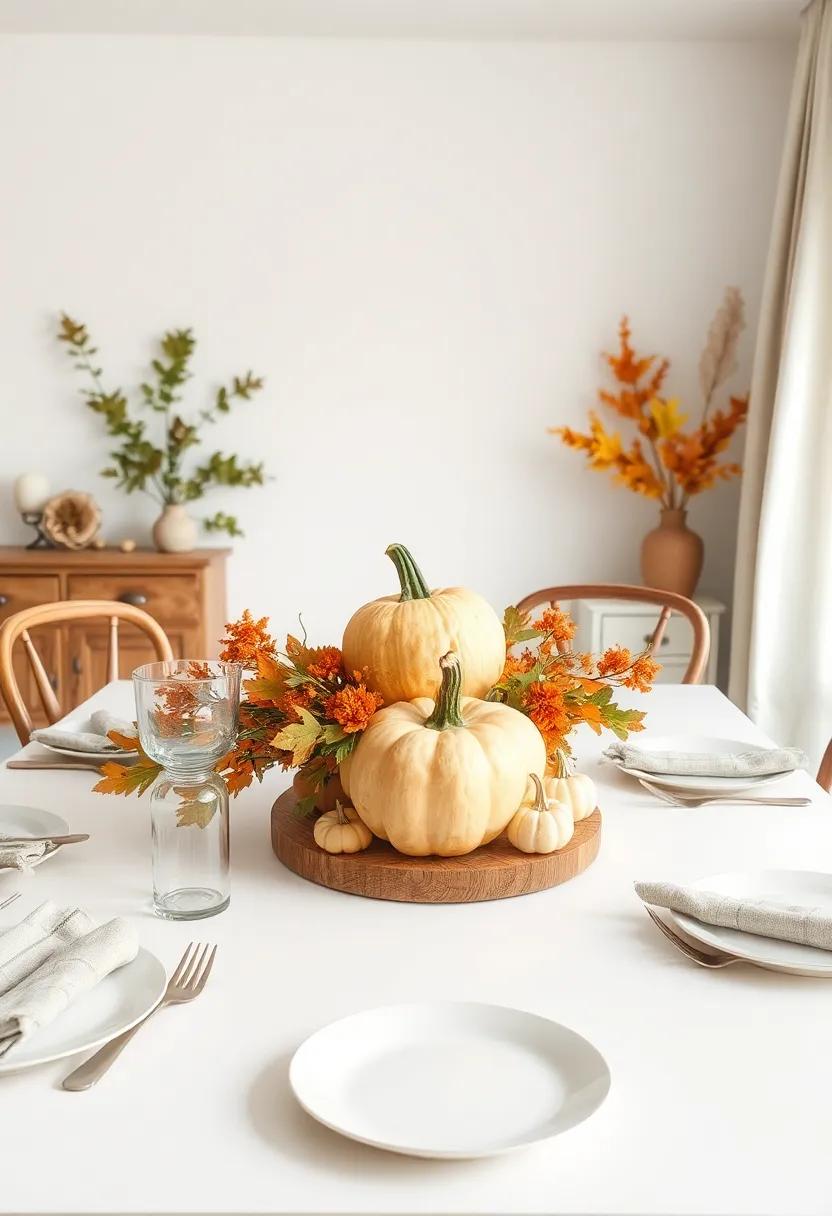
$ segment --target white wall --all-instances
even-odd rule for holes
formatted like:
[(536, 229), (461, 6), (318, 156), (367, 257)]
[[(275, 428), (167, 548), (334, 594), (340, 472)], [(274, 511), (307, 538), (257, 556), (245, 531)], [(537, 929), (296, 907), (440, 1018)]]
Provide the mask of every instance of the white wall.
[[(544, 433), (547, 424), (581, 424), (601, 375), (600, 354), (626, 308), (641, 344), (674, 357), (672, 390), (693, 400), (703, 332), (727, 282), (742, 286), (752, 314), (736, 388), (746, 387), (793, 55), (793, 47), (776, 43), (463, 44), (200, 38), (8, 36), (0, 39), (1, 398), (4, 424), (0, 460), (1, 537), (14, 543), (26, 537), (10, 506), (9, 483), (22, 469), (45, 468), (55, 485), (93, 489), (104, 507), (107, 534), (146, 537), (155, 512), (151, 501), (119, 496), (98, 474), (108, 447), (97, 418), (86, 412), (52, 332), (60, 308), (89, 323), (111, 380), (125, 387), (139, 381), (153, 336), (166, 327), (192, 325), (200, 342), (190, 400), (199, 407), (218, 378), (249, 367), (267, 376), (267, 392), (212, 435), (222, 447), (265, 460), (275, 479), (265, 488), (211, 501), (238, 513), (247, 532), (231, 562), (230, 612), (249, 605), (285, 630), (301, 608), (313, 638), (334, 641), (352, 607), (395, 587), (383, 550), (391, 539), (410, 543), (433, 583), (468, 582), (500, 605), (553, 580), (638, 579), (638, 541), (653, 522), (656, 506), (614, 487)], [(702, 590), (730, 596), (738, 489), (725, 485), (699, 501), (691, 514), (708, 547)]]

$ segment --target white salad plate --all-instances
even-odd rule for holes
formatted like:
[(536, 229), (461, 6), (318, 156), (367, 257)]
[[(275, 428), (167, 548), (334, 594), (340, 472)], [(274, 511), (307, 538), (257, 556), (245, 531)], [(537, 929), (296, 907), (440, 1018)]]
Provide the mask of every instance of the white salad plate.
[[(788, 773), (781, 772), (757, 776), (735, 777), (666, 774), (626, 767), (619, 762), (615, 762), (621, 771), (635, 778), (647, 780), (658, 786), (682, 792), (707, 795), (727, 794), (736, 795), (781, 779)], [(717, 737), (685, 735), (640, 738), (637, 745), (643, 752), (662, 753), (668, 752), (698, 754), (734, 754), (740, 752), (753, 752), (764, 754), (770, 749), (742, 741)]]
[(92, 1051), (138, 1023), (157, 1006), (165, 991), (167, 983), (165, 970), (159, 958), (141, 947), (135, 959), (107, 976), (97, 985), (74, 1002), (51, 1024), (40, 1029), (28, 1039), (11, 1048), (0, 1060), (0, 1075), (43, 1064), (81, 1052)]
[[(70, 826), (63, 818), (52, 812), (28, 806), (8, 805), (0, 805), (0, 839), (54, 836), (70, 834)], [(57, 852), (62, 846), (57, 845), (32, 862), (31, 866), (37, 866)], [(9, 871), (3, 867), (0, 872)]]
[[(666, 914), (684, 933), (711, 948), (723, 951), (767, 969), (798, 975), (832, 978), (832, 951), (778, 940), (719, 926), (707, 925), (689, 916), (671, 911)], [(795, 870), (764, 870), (752, 872), (731, 872), (703, 878), (690, 885), (698, 889), (712, 891), (736, 898), (758, 899), (789, 905), (818, 908), (832, 916), (832, 873)]]
[(608, 1066), (598, 1050), (579, 1034), (544, 1017), (506, 1007), (470, 1002), (432, 1002), (373, 1008), (332, 1023), (312, 1035), (297, 1049), (290, 1066), (289, 1082), (301, 1106), (322, 1124), (352, 1139), (392, 1152), (429, 1158), (473, 1158), (505, 1153), (556, 1135), (587, 1119), (603, 1101), (611, 1084)]

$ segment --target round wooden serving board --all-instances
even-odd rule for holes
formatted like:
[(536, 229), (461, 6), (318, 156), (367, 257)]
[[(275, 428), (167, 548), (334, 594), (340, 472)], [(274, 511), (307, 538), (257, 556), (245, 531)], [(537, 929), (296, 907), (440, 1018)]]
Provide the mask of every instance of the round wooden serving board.
[(547, 855), (526, 855), (512, 847), (505, 835), (465, 856), (416, 858), (399, 854), (387, 843), (375, 838), (369, 848), (359, 853), (331, 855), (320, 849), (313, 839), (314, 817), (300, 818), (295, 811), (298, 798), (291, 788), (275, 801), (271, 816), (272, 847), (276, 855), (289, 869), (312, 882), (344, 892), (372, 898), (421, 903), (456, 903), (499, 899), (539, 891), (567, 881), (584, 871), (598, 855), (601, 835), (600, 810), (576, 824), (573, 838), (562, 851)]

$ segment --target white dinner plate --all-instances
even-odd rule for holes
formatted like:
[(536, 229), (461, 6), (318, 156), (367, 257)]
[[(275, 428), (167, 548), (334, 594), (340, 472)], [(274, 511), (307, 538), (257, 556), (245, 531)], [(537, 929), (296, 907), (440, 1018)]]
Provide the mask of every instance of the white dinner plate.
[(577, 1033), (544, 1017), (506, 1007), (477, 1003), (433, 1002), (373, 1008), (340, 1020), (314, 1033), (297, 1049), (290, 1066), (289, 1082), (302, 1108), (326, 1126), (356, 1141), (403, 1154), (435, 1158), (472, 1158), (504, 1153), (551, 1137), (585, 1120), (603, 1101), (611, 1084), (608, 1066), (598, 1050)]
[(39, 745), (54, 753), (69, 756), (79, 760), (87, 760), (93, 763), (101, 763), (111, 760), (119, 762), (137, 757), (137, 752), (124, 750), (91, 751), (74, 748), (61, 747), (38, 740)]
[(161, 1000), (167, 985), (166, 973), (160, 959), (141, 947), (135, 959), (104, 978), (99, 984), (72, 1003), (55, 1021), (39, 1030), (27, 1040), (10, 1049), (0, 1060), (0, 1074), (14, 1072), (85, 1051), (92, 1051), (141, 1021)]
[[(658, 786), (690, 793), (713, 794), (737, 794), (781, 779), (786, 773), (779, 773), (745, 777), (691, 776), (656, 773), (638, 769), (624, 767), (620, 762), (616, 762), (621, 771), (636, 778), (645, 779)], [(757, 752), (764, 753), (770, 750), (744, 741), (715, 737), (685, 735), (641, 738), (636, 745), (644, 752), (675, 752), (725, 754), (740, 752)]]
[[(708, 925), (682, 914), (668, 911), (669, 918), (688, 935), (708, 946), (731, 954), (767, 969), (800, 975), (832, 978), (832, 952), (752, 934), (725, 927)], [(764, 899), (785, 904), (817, 906), (832, 916), (832, 874), (797, 870), (763, 870), (754, 872), (731, 872), (703, 878), (690, 885), (703, 890), (710, 890), (737, 898)]]
[[(52, 812), (33, 807), (13, 805), (0, 805), (0, 837), (38, 837), (70, 834), (70, 826), (63, 818)], [(55, 854), (62, 847), (59, 845), (49, 850), (31, 864), (36, 866)], [(0, 874), (10, 872), (10, 868), (0, 866)]]

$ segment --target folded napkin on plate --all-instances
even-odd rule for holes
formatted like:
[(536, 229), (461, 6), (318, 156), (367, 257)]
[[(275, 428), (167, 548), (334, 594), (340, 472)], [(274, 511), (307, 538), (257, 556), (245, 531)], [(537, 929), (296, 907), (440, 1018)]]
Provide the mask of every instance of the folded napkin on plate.
[(95, 923), (87, 913), (78, 908), (58, 907), (51, 901), (46, 901), (31, 912), (18, 924), (0, 935), (0, 996), (35, 970), (61, 947), (82, 937), (95, 928)]
[[(37, 1030), (49, 1024), (66, 1009), (70, 1003), (91, 989), (111, 972), (133, 960), (138, 952), (138, 943), (135, 931), (127, 921), (117, 918), (59, 945), (34, 969), (0, 992), (0, 1057)], [(13, 956), (7, 965), (14, 971), (15, 961)], [(74, 911), (91, 924), (86, 914)], [(0, 950), (5, 939), (0, 938)]]
[(58, 726), (37, 729), (31, 732), (31, 738), (35, 741), (82, 752), (120, 751), (118, 745), (108, 738), (108, 732), (113, 731), (131, 736), (135, 735), (136, 729), (132, 723), (114, 716), (107, 711), (100, 710), (91, 715), (88, 731), (79, 731)]
[(749, 747), (748, 751), (727, 753), (659, 752), (645, 750), (621, 742), (610, 745), (604, 752), (604, 756), (626, 767), (657, 774), (687, 776), (746, 777), (766, 775), (789, 771), (806, 766), (808, 762), (805, 754), (799, 748), (776, 748), (766, 749)]
[(29, 843), (14, 842), (10, 843), (0, 837), (0, 870), (10, 868), (25, 871), (29, 869), (35, 861), (41, 858), (49, 846), (49, 841), (37, 841)]
[(735, 929), (739, 931), (832, 951), (832, 914), (825, 908), (783, 904), (764, 900), (738, 899), (714, 892), (679, 886), (664, 882), (635, 882), (635, 891), (645, 903), (669, 909), (691, 917), (703, 923)]

